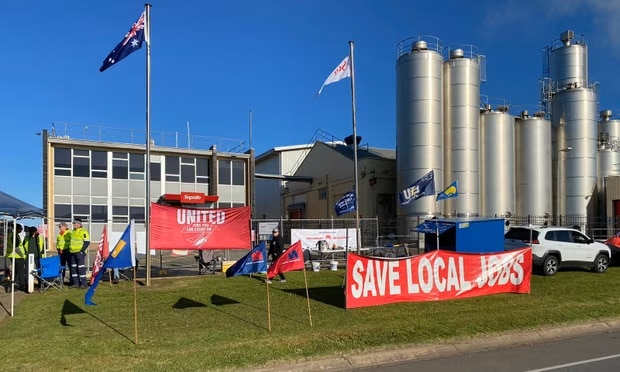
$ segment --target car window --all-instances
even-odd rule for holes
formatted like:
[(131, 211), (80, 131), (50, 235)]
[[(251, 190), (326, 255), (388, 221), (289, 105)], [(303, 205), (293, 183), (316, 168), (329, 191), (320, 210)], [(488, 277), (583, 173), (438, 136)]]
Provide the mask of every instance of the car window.
[(589, 244), (589, 239), (584, 235), (579, 232), (575, 231), (571, 231), (571, 234), (573, 242), (580, 244)]
[(510, 228), (510, 229), (505, 235), (505, 239), (510, 239), (521, 240), (525, 242), (529, 242), (530, 238), (530, 232), (533, 240), (538, 239), (538, 231), (525, 228)]
[(549, 241), (568, 242), (572, 242), (572, 238), (569, 231), (565, 230), (551, 230), (553, 231), (548, 231), (545, 236), (545, 239)]

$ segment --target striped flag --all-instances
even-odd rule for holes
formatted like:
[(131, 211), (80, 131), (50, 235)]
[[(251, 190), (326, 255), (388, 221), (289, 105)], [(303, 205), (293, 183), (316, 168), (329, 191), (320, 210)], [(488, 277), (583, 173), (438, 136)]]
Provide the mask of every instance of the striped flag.
[(103, 265), (104, 260), (106, 259), (109, 254), (108, 242), (107, 237), (107, 227), (108, 226), (104, 225), (101, 238), (99, 242), (98, 248), (92, 269), (92, 273), (90, 279), (90, 285), (92, 285), (95, 278), (97, 276)]

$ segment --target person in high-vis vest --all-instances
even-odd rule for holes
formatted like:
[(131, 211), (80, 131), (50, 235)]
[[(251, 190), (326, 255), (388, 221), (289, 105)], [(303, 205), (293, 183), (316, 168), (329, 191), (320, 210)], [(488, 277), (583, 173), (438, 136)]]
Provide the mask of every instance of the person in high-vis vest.
[(15, 245), (13, 245), (13, 231), (8, 236), (7, 244), (8, 246), (7, 257), (11, 259), (15, 258), (15, 265), (12, 269), (15, 274), (15, 282), (20, 288), (25, 289), (26, 287), (26, 254), (23, 248), (22, 241), (20, 235), (23, 229), (21, 224), (17, 224), (16, 227), (15, 241)]
[(70, 268), (71, 278), (69, 283), (70, 287), (78, 287), (81, 289), (87, 288), (85, 260), (86, 252), (90, 243), (90, 237), (89, 233), (82, 225), (82, 221), (76, 218), (73, 222), (73, 229), (70, 234), (71, 236), (69, 247), (71, 258)]
[(35, 264), (38, 269), (40, 266), (40, 259), (45, 257), (44, 242), (43, 237), (38, 233), (38, 229), (33, 226), (26, 231), (26, 235), (23, 241), (23, 247), (26, 255), (33, 254), (35, 259)]
[(71, 234), (67, 227), (67, 223), (61, 222), (58, 226), (60, 230), (56, 238), (56, 247), (58, 254), (60, 257), (60, 262), (62, 269), (62, 279), (64, 283), (64, 280), (67, 266), (70, 265), (70, 250)]

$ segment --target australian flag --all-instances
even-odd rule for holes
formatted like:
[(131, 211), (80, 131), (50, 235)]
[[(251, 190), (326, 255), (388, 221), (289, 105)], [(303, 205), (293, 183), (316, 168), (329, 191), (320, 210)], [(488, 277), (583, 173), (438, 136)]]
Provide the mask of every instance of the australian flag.
[(104, 60), (102, 65), (99, 70), (101, 73), (116, 63), (120, 61), (135, 51), (141, 48), (143, 42), (145, 37), (145, 19), (146, 15), (144, 11), (137, 21), (133, 25), (122, 41), (114, 48)]
[(356, 200), (356, 196), (355, 191), (350, 191), (342, 196), (336, 203), (334, 206), (335, 212), (337, 216), (350, 212), (355, 210)]
[(267, 258), (266, 243), (263, 241), (226, 270), (226, 278), (241, 275), (246, 275), (254, 273), (263, 273), (267, 271)]
[(401, 205), (402, 206), (406, 205), (413, 200), (416, 200), (422, 197), (429, 196), (434, 196), (435, 194), (434, 171), (432, 170), (413, 183), (407, 188), (399, 192), (399, 197)]

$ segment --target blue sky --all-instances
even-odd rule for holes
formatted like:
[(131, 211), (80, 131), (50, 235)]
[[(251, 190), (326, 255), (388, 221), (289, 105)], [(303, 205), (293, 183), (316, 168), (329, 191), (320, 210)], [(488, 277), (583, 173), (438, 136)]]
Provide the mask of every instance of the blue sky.
[[(248, 140), (248, 110), (253, 110), (253, 144), (258, 154), (274, 146), (308, 143), (318, 128), (341, 138), (352, 133), (349, 80), (327, 86), (319, 98), (314, 96), (324, 80), (348, 52), (348, 40), (355, 40), (355, 60), (358, 134), (371, 146), (395, 148), (395, 44), (406, 38), (419, 35), (436, 35), (446, 45), (474, 44), (487, 56), (487, 81), (482, 87), (482, 95), (509, 100), (515, 114), (524, 108), (535, 109), (538, 101), (537, 81), (541, 75), (541, 50), (568, 28), (586, 36), (590, 49), (590, 78), (601, 82), (599, 89), (600, 109), (612, 108), (620, 115), (620, 104), (617, 98), (620, 76), (616, 71), (620, 60), (620, 2), (599, 0), (495, 1), (444, 1), (428, 2), (397, 0), (288, 1), (284, 0), (176, 1), (152, 0), (152, 131), (184, 132), (189, 119), (192, 134)], [(2, 139), (4, 154), (0, 163), (0, 190), (41, 207), (41, 138), (34, 134), (56, 122), (145, 130), (145, 48), (101, 74), (98, 70), (105, 56), (119, 42), (142, 11), (144, 2), (129, 0), (112, 0), (98, 2), (72, 0), (58, 1), (0, 0), (0, 43), (4, 52), (0, 62), (0, 121), (5, 133)]]

